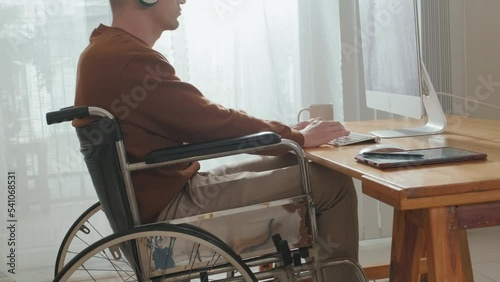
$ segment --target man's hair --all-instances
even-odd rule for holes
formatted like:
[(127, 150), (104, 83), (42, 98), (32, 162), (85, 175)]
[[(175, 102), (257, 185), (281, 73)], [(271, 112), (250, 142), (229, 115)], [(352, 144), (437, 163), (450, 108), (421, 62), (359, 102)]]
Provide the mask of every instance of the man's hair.
[(114, 9), (118, 8), (122, 6), (126, 0), (109, 0), (111, 8)]

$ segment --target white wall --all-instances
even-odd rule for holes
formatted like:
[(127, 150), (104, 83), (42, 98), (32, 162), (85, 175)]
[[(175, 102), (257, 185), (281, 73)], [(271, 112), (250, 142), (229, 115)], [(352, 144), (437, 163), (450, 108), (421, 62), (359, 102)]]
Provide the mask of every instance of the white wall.
[(463, 106), (455, 109), (473, 117), (491, 119), (500, 119), (500, 18), (497, 13), (500, 9), (500, 1), (494, 0), (457, 0), (450, 1), (451, 15), (451, 27), (453, 78), (453, 94), (465, 99), (460, 100), (456, 99), (456, 103)]

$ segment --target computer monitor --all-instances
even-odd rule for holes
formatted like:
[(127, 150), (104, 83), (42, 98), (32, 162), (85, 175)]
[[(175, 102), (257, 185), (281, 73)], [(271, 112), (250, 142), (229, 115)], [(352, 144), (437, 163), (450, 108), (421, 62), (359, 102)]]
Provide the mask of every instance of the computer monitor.
[[(421, 58), (420, 53), (419, 26), (417, 0), (358, 0), (359, 12), (367, 106), (376, 109), (396, 114), (419, 119), (423, 118), (424, 108), (427, 115), (427, 124), (421, 127), (375, 131), (371, 133), (382, 138), (390, 138), (434, 134), (442, 132), (446, 125), (446, 118)], [(427, 87), (428, 93), (422, 92), (422, 79)]]

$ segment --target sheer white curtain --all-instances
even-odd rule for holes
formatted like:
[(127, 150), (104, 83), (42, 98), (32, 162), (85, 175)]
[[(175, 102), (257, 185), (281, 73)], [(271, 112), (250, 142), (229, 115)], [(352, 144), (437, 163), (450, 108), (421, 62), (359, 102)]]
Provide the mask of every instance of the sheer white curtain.
[(189, 1), (183, 7), (183, 15), (180, 29), (163, 37), (155, 47), (159, 52), (168, 52), (168, 57), (177, 69), (180, 78), (193, 84), (212, 100), (226, 106), (244, 110), (248, 113), (261, 118), (278, 120), (286, 122), (293, 122), (294, 113), (300, 106), (300, 69), (298, 51), (298, 13), (296, 1), (284, 0), (255, 0), (251, 1)]
[[(157, 43), (154, 48), (160, 52), (165, 53), (176, 69), (181, 79), (189, 82), (196, 86), (210, 99), (225, 106), (242, 110), (259, 118), (275, 120), (290, 124), (295, 122), (296, 114), (301, 106), (301, 77), (299, 49), (298, 8), (297, 1), (281, 0), (257, 0), (253, 1), (189, 1), (184, 5), (180, 28), (173, 32), (166, 33)], [(201, 169), (209, 169), (220, 164), (222, 161), (204, 161)], [(241, 156), (226, 159), (225, 162), (230, 162), (247, 157)]]
[[(93, 29), (100, 23), (110, 24), (110, 13), (107, 0), (1, 0), (0, 5), (0, 156), (0, 176), (4, 183), (0, 191), (0, 220), (4, 226), (9, 218), (6, 181), (8, 172), (16, 172), (16, 192), (15, 213), (11, 217), (17, 220), (15, 237), (17, 262), (15, 275), (8, 274), (6, 255), (0, 256), (0, 281), (7, 275), (17, 281), (50, 281), (57, 249), (66, 231), (77, 217), (97, 199), (79, 151), (74, 131), (68, 123), (50, 126), (45, 125), (45, 113), (73, 104), (77, 60)], [(165, 33), (155, 48), (166, 55), (176, 68), (181, 78), (194, 84), (209, 98), (221, 104), (243, 110), (258, 117), (291, 123), (295, 121), (297, 111), (306, 104), (316, 102), (331, 102), (340, 90), (340, 52), (335, 28), (338, 15), (334, 4), (328, 1), (282, 0), (215, 0), (211, 1), (189, 0), (183, 10), (182, 24), (178, 31)], [(11, 235), (7, 228), (0, 228), (0, 254), (8, 254), (7, 241)], [(336, 106), (341, 105), (341, 98)]]
[[(60, 0), (1, 0), (0, 5), (0, 142), (0, 174), (3, 180), (0, 192), (0, 220), (3, 226), (0, 230), (0, 281), (51, 281), (57, 247), (72, 222), (92, 203), (97, 200), (78, 149), (75, 133), (69, 124), (48, 127), (45, 122), (45, 112), (73, 104), (77, 62), (79, 54), (86, 45), (92, 28), (99, 22), (109, 23), (110, 14), (106, 1)], [(15, 192), (15, 202), (8, 203), (7, 177), (8, 171), (16, 174)], [(15, 275), (7, 272), (13, 269), (6, 263), (12, 261), (4, 254), (11, 254), (12, 247), (16, 256)], [(14, 233), (6, 229), (7, 220), (17, 220)], [(4, 277), (8, 274), (13, 280)]]

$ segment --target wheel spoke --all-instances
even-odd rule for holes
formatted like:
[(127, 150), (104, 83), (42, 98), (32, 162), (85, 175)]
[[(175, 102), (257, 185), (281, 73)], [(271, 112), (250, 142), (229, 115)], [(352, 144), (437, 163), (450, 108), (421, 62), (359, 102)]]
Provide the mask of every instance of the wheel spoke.
[[(133, 228), (129, 231), (105, 236), (97, 242), (93, 242), (80, 234), (74, 236), (71, 240), (79, 243), (73, 248), (67, 248), (66, 255), (68, 260), (72, 257), (71, 263), (55, 278), (71, 281), (142, 281), (151, 279), (161, 281), (162, 277), (170, 281), (201, 281), (201, 272), (210, 281), (227, 281), (231, 276), (225, 273), (228, 266), (245, 277), (246, 281), (257, 281), (250, 277), (254, 277), (238, 256), (219, 240), (204, 231), (184, 225), (178, 226), (166, 224), (155, 224)], [(97, 224), (89, 224), (93, 234), (105, 235), (97, 230)], [(114, 254), (121, 251), (121, 256)]]

